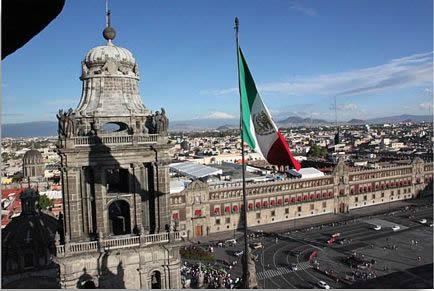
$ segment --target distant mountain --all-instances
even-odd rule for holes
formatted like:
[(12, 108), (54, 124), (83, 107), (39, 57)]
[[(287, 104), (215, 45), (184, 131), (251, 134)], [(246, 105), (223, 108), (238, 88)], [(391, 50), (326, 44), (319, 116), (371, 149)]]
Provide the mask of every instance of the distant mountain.
[(9, 124), (2, 124), (1, 129), (1, 133), (2, 137), (29, 137), (50, 136), (57, 136), (57, 126), (58, 126), (57, 122), (49, 121), (40, 121), (38, 122), (32, 122)]
[(358, 119), (352, 119), (347, 122), (349, 124), (364, 124), (368, 123), (364, 120)]
[(212, 130), (216, 130), (214, 129), (220, 130), (219, 127), (228, 127), (228, 129), (235, 128), (238, 126), (238, 119), (194, 119), (190, 120), (176, 121), (171, 121), (169, 125), (169, 131), (173, 132), (176, 131), (195, 131)]
[(234, 125), (230, 125), (226, 124), (221, 126), (220, 126), (217, 128), (215, 129), (218, 131), (226, 131), (230, 130), (235, 129), (238, 127)]
[(323, 124), (329, 124), (330, 122), (325, 120), (319, 119), (303, 118), (296, 116), (292, 116), (277, 122), (278, 124), (282, 126), (287, 125), (292, 125), (311, 124), (316, 124), (314, 125)]
[[(28, 137), (51, 136), (57, 136), (57, 122), (51, 121), (41, 121), (39, 122), (33, 122), (9, 124), (2, 124), (1, 128), (2, 132), (1, 133), (2, 137)], [(222, 131), (237, 128), (238, 126), (238, 119), (191, 119), (193, 120), (175, 121), (171, 121), (169, 127), (169, 131), (194, 131), (217, 130)], [(433, 118), (429, 115), (406, 115), (401, 115), (378, 118), (364, 120), (356, 119), (352, 119), (347, 122), (338, 122), (341, 124), (374, 124), (406, 122), (432, 122)], [(295, 116), (292, 116), (277, 122), (279, 126), (284, 126), (319, 125), (329, 125), (334, 123), (332, 122), (320, 119), (303, 118)]]
[(412, 115), (404, 114), (402, 115), (393, 116), (378, 118), (371, 119), (365, 120), (369, 123), (380, 123), (378, 124), (385, 123), (389, 123), (408, 122), (424, 122), (422, 121), (428, 122), (432, 122), (433, 118), (432, 116), (428, 115)]

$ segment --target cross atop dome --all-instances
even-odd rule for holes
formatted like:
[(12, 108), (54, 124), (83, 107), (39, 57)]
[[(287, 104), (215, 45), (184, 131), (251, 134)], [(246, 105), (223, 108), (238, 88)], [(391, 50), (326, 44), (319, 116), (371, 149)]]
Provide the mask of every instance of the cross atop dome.
[(112, 42), (111, 42), (116, 36), (116, 31), (111, 26), (111, 12), (108, 8), (108, 1), (106, 0), (106, 27), (103, 31), (103, 37), (108, 41), (107, 43), (108, 45), (112, 45)]

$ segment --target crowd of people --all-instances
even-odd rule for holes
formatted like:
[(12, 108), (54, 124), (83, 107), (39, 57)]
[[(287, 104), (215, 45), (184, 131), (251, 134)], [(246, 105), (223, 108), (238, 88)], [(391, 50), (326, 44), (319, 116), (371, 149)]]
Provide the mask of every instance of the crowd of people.
[(222, 268), (219, 268), (215, 263), (214, 265), (210, 263), (206, 264), (191, 263), (185, 262), (184, 263), (181, 268), (181, 280), (184, 288), (195, 288), (218, 289), (236, 289), (242, 287), (242, 278), (239, 277), (233, 278), (229, 272)]

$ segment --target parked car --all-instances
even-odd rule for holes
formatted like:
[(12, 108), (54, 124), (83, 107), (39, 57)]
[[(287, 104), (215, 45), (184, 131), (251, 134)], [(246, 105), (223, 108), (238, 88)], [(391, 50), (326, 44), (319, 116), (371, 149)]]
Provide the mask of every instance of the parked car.
[(380, 225), (376, 225), (373, 229), (378, 231), (379, 230), (383, 229), (382, 228)]
[(236, 239), (229, 239), (225, 241), (225, 244), (232, 245), (236, 245), (237, 242)]
[(418, 222), (422, 224), (423, 224), (427, 223), (427, 219), (423, 219), (425, 218), (421, 219), (418, 221)]
[(392, 230), (395, 231), (396, 231), (400, 230), (400, 226), (396, 225), (394, 225), (393, 227), (392, 225)]
[(298, 270), (298, 268), (296, 264), (295, 263), (291, 263), (290, 268), (291, 266), (291, 270), (296, 271)]
[(253, 249), (264, 248), (264, 247), (261, 242), (254, 242), (256, 243), (252, 243), (251, 246)]
[(243, 251), (235, 251), (234, 254), (234, 256), (239, 257), (245, 252)]
[(327, 283), (323, 281), (319, 281), (317, 284), (319, 288), (324, 289), (330, 289), (330, 287)]

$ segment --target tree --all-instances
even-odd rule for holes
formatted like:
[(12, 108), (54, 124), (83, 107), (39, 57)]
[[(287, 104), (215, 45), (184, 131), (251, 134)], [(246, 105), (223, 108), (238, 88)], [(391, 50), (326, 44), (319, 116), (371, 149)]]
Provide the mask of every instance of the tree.
[(316, 157), (323, 158), (327, 156), (327, 149), (315, 144), (313, 144), (310, 149), (308, 153), (307, 152), (307, 157)]
[(7, 152), (3, 152), (1, 155), (2, 160), (3, 162), (7, 162), (9, 158), (9, 154)]
[(46, 209), (54, 206), (54, 202), (52, 198), (51, 200), (46, 194), (44, 194), (40, 196), (38, 201), (39, 205), (42, 209)]

